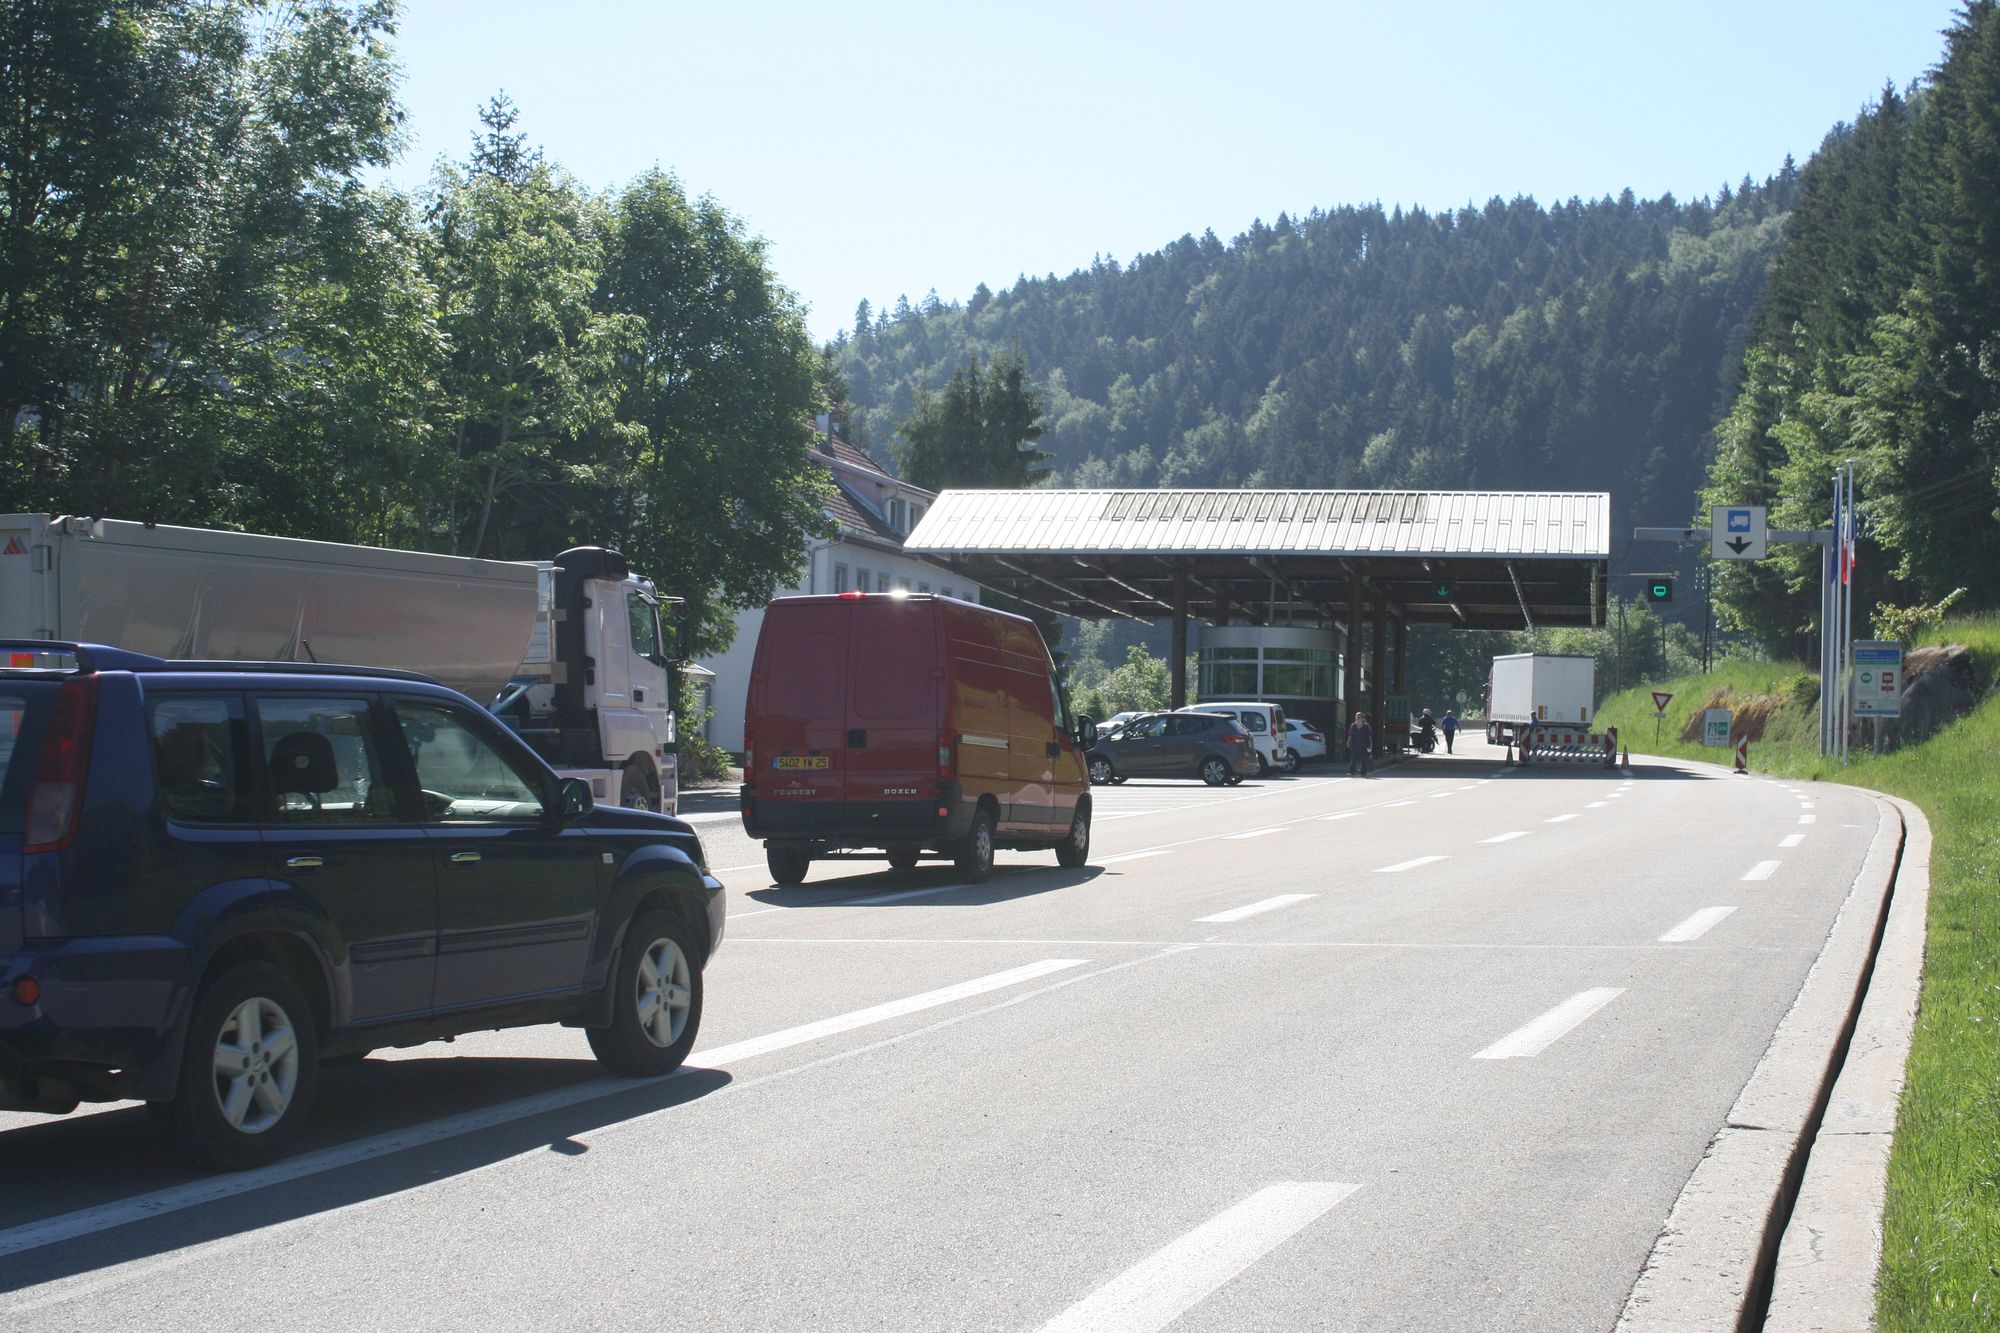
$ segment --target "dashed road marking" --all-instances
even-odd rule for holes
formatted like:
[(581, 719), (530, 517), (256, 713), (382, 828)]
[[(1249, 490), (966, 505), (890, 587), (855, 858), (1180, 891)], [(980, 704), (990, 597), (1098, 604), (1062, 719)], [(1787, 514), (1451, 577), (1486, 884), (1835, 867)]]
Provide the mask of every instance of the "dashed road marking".
[(1498, 844), (1529, 836), (1528, 831), (1511, 831), (1481, 840), (1486, 844)]
[(1311, 893), (1295, 893), (1276, 896), (1240, 907), (1195, 919), (1200, 923), (1232, 923), (1246, 918), (1306, 901), (1319, 896)]
[(1694, 941), (1735, 911), (1736, 906), (1717, 906), (1703, 909), (1695, 913), (1658, 938), (1660, 943), (1677, 943)]
[(1774, 872), (1780, 867), (1781, 862), (1777, 860), (1766, 860), (1758, 863), (1754, 866), (1741, 877), (1743, 881), (1760, 881), (1769, 879)]
[(1427, 855), (1388, 866), (1378, 868), (1376, 873), (1399, 873), (1447, 859), (1444, 855)]
[(1580, 817), (1577, 813), (1573, 812), (1550, 817), (1544, 822), (1555, 823), (1565, 822)]
[(1803, 842), (1805, 836), (1801, 833), (1794, 833), (1782, 838), (1778, 845), (1780, 849), (1785, 849), (1797, 847)]
[(1474, 1055), (1474, 1059), (1495, 1060), (1534, 1057), (1624, 993), (1624, 988), (1606, 988), (1587, 989)]

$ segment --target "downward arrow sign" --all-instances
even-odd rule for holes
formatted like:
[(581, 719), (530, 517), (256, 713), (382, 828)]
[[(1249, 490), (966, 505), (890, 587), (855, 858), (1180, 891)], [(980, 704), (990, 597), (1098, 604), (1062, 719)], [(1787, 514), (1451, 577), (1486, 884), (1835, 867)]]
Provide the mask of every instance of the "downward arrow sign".
[(1730, 550), (1740, 556), (1752, 543), (1742, 538), (1732, 538), (1724, 543)]

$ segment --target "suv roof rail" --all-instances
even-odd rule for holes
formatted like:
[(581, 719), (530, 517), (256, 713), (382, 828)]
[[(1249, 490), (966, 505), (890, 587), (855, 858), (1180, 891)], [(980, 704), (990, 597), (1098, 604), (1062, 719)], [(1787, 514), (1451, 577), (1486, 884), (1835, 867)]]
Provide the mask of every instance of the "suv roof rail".
[(67, 654), (76, 660), (78, 671), (85, 673), (107, 670), (141, 671), (162, 669), (168, 665), (163, 659), (99, 644), (41, 639), (0, 639), (0, 652), (28, 652), (40, 654)]
[(131, 669), (245, 673), (258, 674), (353, 675), (435, 684), (439, 683), (435, 677), (410, 670), (336, 663), (200, 659), (178, 659), (167, 661), (153, 659), (155, 665)]

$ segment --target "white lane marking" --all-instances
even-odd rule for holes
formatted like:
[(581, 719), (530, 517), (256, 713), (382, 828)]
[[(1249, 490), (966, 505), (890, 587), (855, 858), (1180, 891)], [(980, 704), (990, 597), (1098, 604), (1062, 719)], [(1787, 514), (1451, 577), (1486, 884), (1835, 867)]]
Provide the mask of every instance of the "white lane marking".
[(1610, 800), (1621, 799), (1625, 793), (1621, 791), (1615, 791), (1606, 795), (1603, 799)]
[(1225, 835), (1228, 840), (1241, 840), (1259, 837), (1285, 830), (1280, 826), (1270, 826), (1231, 835)]
[(743, 870), (767, 868), (768, 864), (765, 860), (753, 863), (712, 869), (711, 873), (718, 875)]
[(848, 906), (885, 905), (949, 892), (984, 887), (968, 883), (955, 883), (946, 885), (898, 891), (858, 898), (841, 900), (835, 905)]
[(707, 812), (674, 816), (683, 822), (693, 824), (717, 823), (727, 820), (741, 820), (741, 813), (737, 811), (726, 811), (722, 812)]
[(1816, 815), (1807, 814), (1801, 816), (1798, 821), (1800, 825), (1810, 825), (1816, 823)]
[(1241, 907), (1196, 919), (1200, 923), (1232, 923), (1255, 915), (1274, 910), (1314, 898), (1320, 895), (1308, 893), (1296, 893), (1277, 896)]
[[(498, 1126), (616, 1096), (659, 1080), (595, 1078), (580, 1084), (330, 1147), (241, 1173), (195, 1181), (0, 1230), (0, 1257), (10, 1256), (151, 1218), (235, 1197)], [(742, 1042), (692, 1053), (689, 1065), (709, 1068), (1008, 986), (1081, 965), (1088, 959), (1052, 959)], [(664, 1078), (681, 1077), (695, 1069), (684, 1069)]]
[(1759, 862), (1740, 878), (1744, 881), (1759, 881), (1769, 879), (1782, 863), (1777, 860), (1767, 860)]
[(1456, 789), (1454, 790), (1463, 791), (1470, 791), (1475, 790), (1478, 783), (1469, 784)]
[(1444, 798), (1456, 794), (1456, 789), (1440, 791), (1430, 794), (1430, 799), (1435, 799)]
[(1782, 838), (1778, 845), (1780, 849), (1787, 849), (1799, 846), (1804, 841), (1804, 833), (1794, 833)]
[(1341, 820), (1358, 816), (1365, 812), (1357, 810), (1350, 810), (1317, 817), (1320, 822), (1327, 822)]
[(1528, 831), (1514, 831), (1496, 835), (1482, 840), (1486, 844), (1493, 844), (1502, 843), (1528, 836)]
[(1334, 1182), (1287, 1182), (1268, 1186), (1167, 1245), (1043, 1325), (1040, 1333), (1157, 1333), (1360, 1188), (1358, 1184)]
[(792, 1047), (1024, 982), (1081, 965), (1090, 960), (1057, 958), (1046, 960), (920, 994), (700, 1052), (691, 1057), (708, 1067), (715, 1067)]
[(1169, 854), (1169, 849), (1153, 849), (1097, 859), (1093, 864), (1101, 866), (1126, 862)]
[(1578, 813), (1567, 813), (1548, 818), (1545, 822), (1554, 823), (1565, 822), (1579, 817)]
[(1585, 809), (1591, 809), (1604, 808), (1608, 801), (1599, 801), (1595, 802), (1587, 803)]
[(1697, 939), (1737, 909), (1735, 906), (1717, 906), (1699, 910), (1658, 938), (1660, 943), (1673, 943), (1690, 942)]
[(725, 920), (734, 921), (778, 911), (786, 910), (780, 907), (768, 907), (757, 910), (739, 913), (728, 914)]
[(1446, 857), (1442, 855), (1428, 855), (1377, 869), (1376, 873), (1397, 873), (1444, 860)]
[(1587, 989), (1474, 1055), (1474, 1059), (1534, 1058), (1563, 1036), (1624, 993), (1624, 988), (1606, 988)]
[(1405, 800), (1386, 803), (1383, 808), (1396, 808), (1413, 805), (1417, 802), (1413, 800)]
[(1812, 810), (1816, 807), (1813, 801), (1801, 801), (1801, 809), (1806, 810)]

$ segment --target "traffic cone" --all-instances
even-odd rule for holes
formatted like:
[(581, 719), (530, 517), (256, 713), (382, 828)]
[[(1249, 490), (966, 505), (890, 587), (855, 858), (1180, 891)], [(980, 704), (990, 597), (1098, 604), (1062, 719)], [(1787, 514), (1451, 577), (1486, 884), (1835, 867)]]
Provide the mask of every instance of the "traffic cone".
[(1621, 751), (1619, 765), (1622, 768), (1629, 768), (1630, 764), (1629, 755), (1629, 744), (1626, 744)]
[(1747, 761), (1748, 739), (1746, 735), (1739, 740), (1736, 749), (1734, 774), (1748, 775)]

